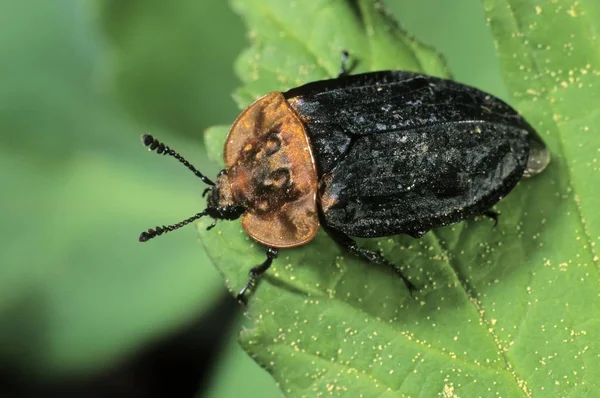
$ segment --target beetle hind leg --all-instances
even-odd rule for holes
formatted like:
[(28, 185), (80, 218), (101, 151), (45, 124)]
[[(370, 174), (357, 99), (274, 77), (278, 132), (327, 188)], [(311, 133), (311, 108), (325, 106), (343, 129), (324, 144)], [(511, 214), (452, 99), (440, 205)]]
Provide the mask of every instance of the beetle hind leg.
[(345, 76), (349, 74), (348, 60), (349, 56), (349, 52), (345, 50), (342, 50), (341, 54), (341, 58), (340, 69), (337, 77), (339, 78), (340, 77)]
[(350, 53), (346, 50), (342, 50), (341, 55), (340, 69), (338, 73), (337, 78), (348, 76), (355, 69), (359, 62), (355, 57), (350, 58)]
[(325, 228), (328, 235), (339, 244), (352, 254), (367, 261), (372, 263), (384, 265), (394, 270), (395, 273), (401, 278), (411, 295), (417, 290), (416, 286), (405, 276), (398, 266), (389, 261), (379, 252), (361, 248), (357, 244), (352, 238), (340, 231), (329, 228)]
[(484, 216), (489, 218), (493, 220), (494, 222), (494, 226), (495, 228), (498, 224), (499, 213), (496, 212), (492, 210), (488, 210), (483, 213)]
[(278, 255), (278, 250), (274, 248), (269, 247), (266, 253), (267, 257), (265, 261), (261, 264), (252, 268), (249, 272), (248, 280), (245, 286), (241, 289), (236, 298), (241, 304), (246, 304), (245, 294), (249, 289), (253, 288), (261, 275), (268, 270), (271, 265), (273, 261)]
[(373, 263), (384, 265), (392, 269), (402, 280), (409, 291), (411, 295), (417, 290), (416, 286), (405, 276), (399, 267), (385, 258), (380, 252), (376, 251), (372, 251), (367, 249), (361, 248), (352, 240), (352, 244), (346, 247), (349, 252), (363, 259)]

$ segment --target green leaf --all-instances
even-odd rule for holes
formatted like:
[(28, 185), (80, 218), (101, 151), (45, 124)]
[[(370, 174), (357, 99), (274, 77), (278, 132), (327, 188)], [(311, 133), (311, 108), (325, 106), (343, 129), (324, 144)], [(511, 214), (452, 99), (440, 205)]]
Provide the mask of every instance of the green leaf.
[(213, 126), (205, 131), (204, 136), (204, 140), (207, 151), (208, 156), (210, 160), (217, 164), (222, 168), (224, 167), (223, 152), (224, 141), (227, 134), (229, 130), (229, 126)]
[(435, 45), (436, 50), (443, 54), (452, 73), (453, 79), (485, 90), (502, 98), (506, 98), (506, 89), (500, 76), (498, 62), (494, 47), (492, 34), (486, 23), (483, 8), (477, 0), (403, 0), (401, 1), (387, 1), (386, 4), (396, 17), (401, 19), (403, 26), (421, 40)]
[[(598, 205), (600, 173), (600, 50), (596, 34), (600, 28), (600, 4), (592, 1), (483, 0), (496, 42), (503, 76), (514, 104), (537, 129), (548, 143), (554, 157), (553, 165), (548, 171), (550, 183), (544, 179), (534, 181), (535, 196), (528, 197), (532, 211), (543, 212), (547, 225), (537, 239), (548, 248), (544, 252), (545, 266), (536, 268), (536, 279), (541, 283), (552, 281), (553, 300), (541, 301), (546, 296), (536, 295), (538, 301), (523, 318), (524, 327), (518, 345), (506, 356), (533, 393), (557, 396), (599, 396), (600, 392), (597, 382), (600, 378), (600, 346), (598, 340), (600, 333), (600, 300), (598, 284), (600, 229), (600, 211)], [(544, 341), (533, 349), (526, 343), (542, 337)], [(557, 270), (561, 278), (551, 278)]]
[[(250, 297), (248, 309), (249, 326), (240, 334), (243, 348), (275, 377), (286, 396), (344, 395), (361, 396), (532, 396), (536, 391), (548, 396), (597, 395), (598, 365), (598, 271), (589, 227), (581, 221), (583, 195), (578, 203), (571, 182), (579, 154), (569, 158), (560, 145), (562, 133), (544, 128), (539, 131), (549, 143), (554, 157), (551, 166), (541, 175), (523, 182), (496, 207), (501, 214), (499, 225), (494, 228), (489, 220), (477, 218), (434, 231), (418, 240), (403, 236), (359, 242), (364, 246), (382, 251), (386, 257), (403, 267), (411, 280), (421, 288), (414, 298), (409, 296), (401, 280), (388, 270), (359, 261), (339, 249), (324, 233), (304, 247), (283, 251)], [(248, 23), (253, 46), (240, 57), (236, 68), (245, 84), (236, 93), (242, 106), (272, 90), (281, 90), (309, 81), (335, 76), (339, 66), (339, 50), (348, 48), (359, 62), (357, 71), (393, 68), (445, 75), (443, 62), (381, 14), (377, 1), (286, 2), (263, 0), (246, 7), (241, 0), (233, 3)], [(264, 248), (252, 241), (236, 222), (222, 223), (212, 233), (204, 233), (208, 220), (199, 225), (202, 242), (234, 295), (246, 283), (248, 268), (265, 260)], [(221, 156), (225, 130), (210, 134), (213, 157)], [(597, 109), (598, 101), (589, 84), (580, 91), (581, 98)], [(553, 112), (541, 112), (541, 119), (531, 119), (535, 125), (551, 123)], [(560, 49), (570, 36), (559, 35), (548, 45)], [(596, 151), (598, 139), (581, 139)], [(527, 116), (531, 106), (514, 102)], [(537, 54), (533, 49), (520, 48), (518, 54)], [(593, 159), (586, 159), (589, 174), (594, 167)], [(588, 191), (596, 189), (588, 173)], [(595, 218), (599, 213), (589, 210), (584, 217)], [(506, 18), (499, 18), (498, 26), (506, 26)]]
[(400, 69), (415, 71), (425, 71), (432, 75), (443, 76), (447, 73), (443, 62), (431, 49), (413, 40), (393, 23), (388, 15), (380, 11), (380, 6), (372, 2), (337, 0), (329, 2), (320, 1), (300, 3), (290, 3), (272, 0), (261, 0), (256, 2), (232, 1), (234, 8), (243, 16), (249, 28), (254, 45), (244, 52), (236, 64), (236, 69), (244, 84), (235, 94), (242, 108), (267, 92), (286, 89), (308, 82), (337, 76), (340, 65), (340, 55), (342, 50), (350, 51), (353, 58), (358, 64), (353, 72), (373, 70)]

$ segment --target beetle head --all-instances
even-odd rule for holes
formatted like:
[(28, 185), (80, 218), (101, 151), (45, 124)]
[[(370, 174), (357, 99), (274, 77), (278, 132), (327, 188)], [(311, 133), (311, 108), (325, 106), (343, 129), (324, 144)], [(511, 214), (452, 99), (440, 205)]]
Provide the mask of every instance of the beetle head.
[(225, 170), (220, 173), (216, 184), (201, 173), (179, 154), (150, 135), (143, 135), (142, 140), (145, 146), (159, 154), (167, 155), (173, 157), (183, 164), (206, 184), (211, 186), (204, 192), (208, 195), (207, 204), (207, 208), (201, 212), (178, 223), (166, 226), (157, 226), (141, 233), (139, 237), (139, 242), (145, 242), (155, 237), (180, 228), (202, 217), (207, 216), (212, 217), (215, 221), (207, 229), (214, 227), (217, 219), (222, 219), (231, 220), (239, 218), (244, 212), (244, 208), (237, 206), (233, 202), (231, 194), (231, 189), (227, 180), (227, 174)]
[(222, 170), (219, 174), (215, 185), (208, 189), (207, 206), (206, 212), (209, 216), (215, 219), (234, 220), (240, 217), (244, 213), (245, 209), (234, 201), (231, 188), (226, 170)]

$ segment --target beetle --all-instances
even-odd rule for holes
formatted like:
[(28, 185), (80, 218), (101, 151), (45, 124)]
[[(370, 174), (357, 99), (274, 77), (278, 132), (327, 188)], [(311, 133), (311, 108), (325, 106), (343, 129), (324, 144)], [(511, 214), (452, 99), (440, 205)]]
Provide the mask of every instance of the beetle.
[(346, 67), (347, 55), (344, 51), (340, 75), (336, 78), (309, 83), (285, 92), (272, 92), (258, 99), (241, 113), (232, 125), (224, 146), (225, 167), (214, 182), (201, 173), (179, 154), (150, 135), (142, 136), (143, 143), (152, 151), (173, 157), (182, 163), (206, 184), (207, 205), (203, 211), (177, 224), (156, 227), (142, 233), (138, 239), (143, 242), (186, 225), (204, 216), (212, 217), (213, 223), (206, 229), (212, 229), (218, 220), (234, 220), (240, 218), (242, 227), (249, 236), (267, 248), (265, 262), (250, 269), (248, 281), (236, 298), (244, 302), (246, 292), (255, 285), (257, 278), (269, 268), (280, 250), (308, 244), (322, 227), (331, 238), (351, 253), (369, 262), (386, 265), (395, 270), (411, 292), (416, 288), (396, 265), (385, 259), (380, 252), (360, 248), (352, 237), (372, 238), (403, 234), (418, 238), (429, 230), (479, 215), (490, 216), (497, 224), (497, 214), (490, 209), (512, 190), (522, 177), (530, 177), (541, 172), (550, 160), (549, 151), (529, 123), (511, 107), (499, 99), (478, 89), (449, 80), (407, 71), (385, 71), (348, 75)]

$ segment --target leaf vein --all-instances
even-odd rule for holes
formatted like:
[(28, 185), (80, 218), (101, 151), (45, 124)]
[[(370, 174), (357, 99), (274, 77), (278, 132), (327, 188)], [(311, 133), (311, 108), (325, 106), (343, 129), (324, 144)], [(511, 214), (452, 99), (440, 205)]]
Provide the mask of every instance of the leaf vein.
[[(310, 297), (322, 299), (333, 303), (339, 305), (348, 307), (352, 310), (368, 318), (376, 320), (377, 324), (381, 325), (381, 328), (387, 330), (391, 329), (391, 334), (396, 336), (396, 338), (403, 337), (403, 341), (417, 346), (419, 349), (438, 357), (445, 358), (450, 361), (459, 363), (463, 366), (468, 368), (481, 370), (482, 369), (494, 374), (498, 374), (498, 372), (511, 372), (506, 369), (500, 368), (495, 368), (479, 363), (470, 362), (466, 360), (442, 351), (428, 345), (417, 343), (404, 334), (399, 332), (387, 322), (384, 322), (368, 313), (362, 309), (346, 301), (335, 297), (331, 297), (324, 292), (321, 292), (317, 295), (305, 292), (301, 288), (293, 290), (286, 290), (290, 293)], [(276, 285), (269, 281), (274, 287), (284, 289), (286, 288), (278, 284)]]
[(504, 361), (506, 365), (505, 371), (509, 373), (519, 388), (524, 394), (526, 397), (530, 398), (531, 396), (527, 390), (522, 387), (522, 379), (517, 376), (513, 366), (499, 342), (500, 341), (497, 335), (493, 332), (493, 328), (491, 324), (485, 316), (485, 309), (478, 299), (470, 292), (474, 291), (465, 278), (461, 275), (457, 268), (452, 265), (452, 261), (444, 244), (442, 244), (441, 239), (436, 234), (434, 230), (431, 233), (438, 245), (440, 249), (445, 255), (444, 257), (447, 258), (447, 263), (449, 267), (453, 272), (464, 291), (468, 299), (474, 307), (480, 320), (486, 327), (488, 333), (491, 337), (493, 342), (497, 349), (497, 353)]

